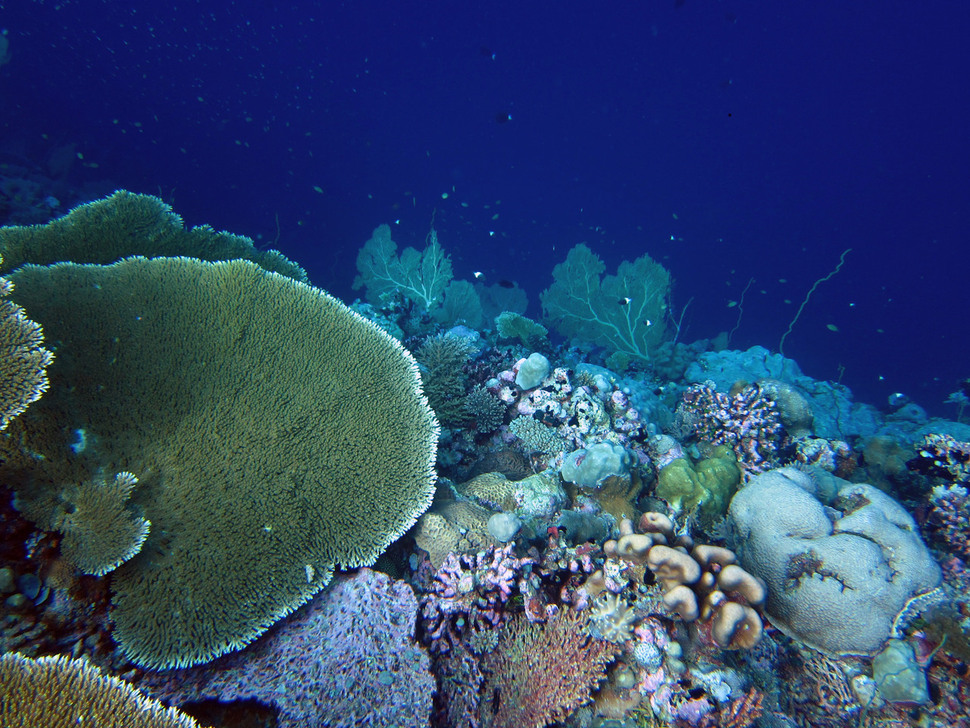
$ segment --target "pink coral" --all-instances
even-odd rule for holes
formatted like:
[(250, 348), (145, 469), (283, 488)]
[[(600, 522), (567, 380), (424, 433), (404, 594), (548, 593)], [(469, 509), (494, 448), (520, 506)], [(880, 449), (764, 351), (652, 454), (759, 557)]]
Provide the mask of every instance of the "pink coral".
[(501, 548), (491, 547), (476, 554), (449, 554), (434, 576), (429, 593), (422, 599), (421, 610), (424, 639), (434, 653), (448, 652), (459, 643), (468, 629), (486, 629), (503, 623), (506, 617), (505, 607), (516, 591), (527, 601), (534, 593), (538, 577), (530, 572), (535, 559), (515, 556), (513, 542)]
[(937, 486), (932, 489), (929, 500), (931, 508), (928, 520), (932, 532), (939, 534), (941, 541), (947, 550), (966, 563), (970, 563), (970, 496), (967, 489), (958, 485)]
[(769, 470), (778, 464), (777, 453), (784, 437), (784, 431), (779, 411), (773, 402), (766, 397), (758, 385), (745, 386), (732, 395), (719, 393), (711, 383), (689, 387), (683, 394), (682, 408), (686, 419), (694, 423), (694, 434), (700, 439), (716, 445), (725, 444), (731, 446), (746, 477)]

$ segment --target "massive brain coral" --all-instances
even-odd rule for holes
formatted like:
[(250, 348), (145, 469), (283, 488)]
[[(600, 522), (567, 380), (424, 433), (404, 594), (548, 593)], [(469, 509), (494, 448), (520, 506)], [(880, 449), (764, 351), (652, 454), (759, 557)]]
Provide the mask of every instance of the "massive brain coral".
[(919, 536), (914, 520), (899, 503), (871, 485), (843, 483), (829, 509), (818, 498), (819, 486), (811, 475), (795, 468), (779, 468), (755, 477), (732, 498), (728, 519), (735, 535), (735, 547), (743, 568), (767, 582), (768, 594), (765, 609), (775, 625), (813, 647), (829, 654), (876, 654), (893, 634), (894, 622), (912, 600), (939, 588), (942, 571)]
[(211, 263), (187, 258), (130, 258), (108, 266), (61, 263), (49, 267), (25, 266), (13, 274), (16, 302), (32, 307), (58, 353), (49, 371), (51, 391), (10, 426), (10, 436), (0, 443), (0, 475), (32, 509), (102, 472), (131, 472), (139, 479), (128, 506), (152, 524), (141, 551), (112, 572), (114, 634), (126, 656), (146, 667), (163, 668), (201, 663), (245, 645), (329, 583), (334, 566), (368, 566), (426, 510), (432, 500), (438, 425), (422, 391), (416, 363), (397, 341), (324, 292), (241, 260)]

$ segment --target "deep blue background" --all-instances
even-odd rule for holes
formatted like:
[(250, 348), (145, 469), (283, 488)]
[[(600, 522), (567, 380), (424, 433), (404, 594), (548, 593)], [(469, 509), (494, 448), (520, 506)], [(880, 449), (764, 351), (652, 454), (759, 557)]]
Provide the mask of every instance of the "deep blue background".
[(553, 266), (577, 242), (587, 241), (610, 266), (647, 252), (673, 271), (677, 306), (692, 298), (682, 339), (711, 336), (735, 326), (739, 309), (728, 305), (754, 277), (732, 346), (776, 346), (812, 283), (833, 270), (845, 248), (852, 248), (841, 273), (819, 287), (784, 347), (810, 375), (848, 383), (859, 397), (879, 404), (900, 389), (934, 412), (956, 414), (941, 402), (970, 371), (967, 353), (968, 216), (970, 3), (955, 0), (823, 2), (746, 1), (405, 3), (107, 2), (62, 0), (58, 2), (0, 2), (12, 59), (0, 69), (0, 151), (43, 162), (54, 149), (71, 143), (82, 156), (69, 173), (78, 181), (160, 194), (192, 225), (205, 222), (273, 244), (308, 268), (314, 283), (350, 300), (356, 252), (378, 223), (399, 221), (394, 234), (400, 245), (422, 245), (432, 219), (460, 278), (481, 269), (490, 280), (515, 279), (530, 292), (533, 316)]

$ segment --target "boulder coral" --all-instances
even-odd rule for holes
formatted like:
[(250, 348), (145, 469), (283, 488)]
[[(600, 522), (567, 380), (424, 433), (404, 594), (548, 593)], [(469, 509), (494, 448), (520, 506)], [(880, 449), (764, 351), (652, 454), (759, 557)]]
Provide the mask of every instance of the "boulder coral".
[(140, 552), (112, 572), (114, 635), (126, 657), (145, 667), (164, 668), (202, 663), (247, 644), (330, 582), (333, 567), (368, 566), (426, 510), (432, 500), (438, 426), (422, 390), (416, 363), (397, 341), (324, 292), (241, 260), (211, 263), (187, 258), (130, 258), (109, 266), (85, 265), (22, 266), (14, 275), (17, 302), (32, 307), (59, 350), (49, 373), (52, 390), (12, 424), (0, 452), (0, 474), (23, 501), (49, 499), (104, 472), (135, 472), (140, 480), (128, 503), (152, 528)]
[(776, 627), (829, 655), (871, 655), (877, 653), (892, 635), (895, 621), (914, 600), (938, 588), (942, 571), (919, 536), (915, 521), (897, 501), (870, 485), (843, 482), (829, 508), (819, 498), (820, 488), (810, 472), (787, 467), (760, 474), (734, 496), (729, 509), (729, 522), (741, 566), (765, 581), (769, 589), (764, 609)]

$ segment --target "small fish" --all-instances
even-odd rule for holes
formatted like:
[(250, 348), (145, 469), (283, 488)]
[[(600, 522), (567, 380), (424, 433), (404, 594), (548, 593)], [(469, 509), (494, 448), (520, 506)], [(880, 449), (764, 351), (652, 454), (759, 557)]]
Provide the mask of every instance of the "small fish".
[(632, 302), (632, 298), (628, 297), (625, 297), (618, 300), (618, 304), (622, 306), (624, 306), (628, 305)]
[(474, 271), (473, 274), (474, 278), (479, 279), (483, 278), (484, 277), (484, 273), (480, 271)]
[(496, 123), (503, 124), (512, 120), (512, 115), (506, 112), (502, 112), (495, 115), (495, 119)]
[(497, 284), (501, 287), (509, 289), (514, 288), (516, 284), (511, 281), (504, 279), (500, 280)]

